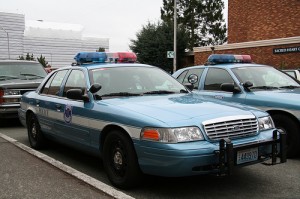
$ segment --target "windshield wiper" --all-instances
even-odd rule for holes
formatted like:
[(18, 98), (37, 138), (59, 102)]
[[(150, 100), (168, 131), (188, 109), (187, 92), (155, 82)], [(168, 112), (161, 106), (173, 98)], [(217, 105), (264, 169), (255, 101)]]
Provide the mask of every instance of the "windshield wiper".
[(262, 89), (266, 90), (279, 89), (278, 87), (268, 86), (258, 86), (254, 87), (250, 87), (250, 89)]
[(5, 75), (0, 75), (0, 78), (3, 79), (18, 79), (18, 77), (17, 76)]
[(19, 75), (28, 76), (29, 76), (41, 78), (45, 78), (44, 77), (39, 75), (27, 73), (23, 73)]
[(173, 94), (176, 92), (164, 90), (159, 90), (157, 91), (151, 91), (143, 93), (144, 94)]
[(282, 86), (278, 88), (281, 88), (286, 89), (284, 88), (288, 89), (291, 89), (300, 88), (300, 86), (289, 85), (287, 86)]
[(122, 92), (119, 92), (115, 93), (110, 93), (102, 95), (101, 96), (101, 97), (116, 96), (141, 96), (141, 94), (136, 93)]

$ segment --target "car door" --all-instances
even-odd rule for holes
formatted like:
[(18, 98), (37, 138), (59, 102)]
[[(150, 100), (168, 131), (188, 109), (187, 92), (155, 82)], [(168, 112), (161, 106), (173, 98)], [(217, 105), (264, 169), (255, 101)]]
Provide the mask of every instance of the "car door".
[(62, 118), (61, 105), (62, 107), (61, 97), (60, 95), (61, 85), (68, 71), (69, 70), (61, 70), (52, 74), (52, 75), (47, 81), (42, 88), (38, 99), (36, 99), (36, 105), (38, 108), (37, 114), (39, 118), (41, 129), (45, 132), (49, 134), (53, 134), (54, 135), (59, 134), (58, 130), (57, 125), (59, 122), (59, 118)]
[[(201, 79), (200, 80), (200, 85), (198, 91), (201, 95), (211, 98), (216, 99), (232, 102), (244, 103), (246, 95), (243, 90), (240, 86), (226, 69), (220, 68), (211, 67), (207, 67), (203, 74)], [(224, 83), (232, 83), (242, 91), (236, 93), (230, 92), (228, 92), (221, 90), (221, 84), (223, 84)]]
[(84, 71), (79, 69), (73, 69), (67, 76), (65, 83), (63, 86), (61, 95), (62, 95), (61, 99), (58, 101), (57, 106), (58, 111), (61, 112), (61, 117), (58, 121), (57, 126), (60, 136), (70, 141), (75, 142), (80, 145), (89, 145), (90, 141), (90, 133), (88, 123), (90, 113), (91, 115), (90, 102), (85, 102), (82, 100), (75, 100), (67, 98), (67, 91), (71, 89), (81, 89), (83, 95), (87, 93), (87, 85), (86, 78)]

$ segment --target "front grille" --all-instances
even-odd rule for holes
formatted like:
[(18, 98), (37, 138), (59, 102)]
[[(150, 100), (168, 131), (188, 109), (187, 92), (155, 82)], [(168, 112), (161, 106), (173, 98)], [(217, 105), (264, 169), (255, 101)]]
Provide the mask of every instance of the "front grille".
[(253, 116), (248, 116), (243, 115), (239, 116), (229, 117), (219, 118), (203, 122), (205, 132), (209, 138), (209, 139), (214, 140), (219, 140), (225, 138), (235, 138), (251, 136), (257, 134), (258, 130), (258, 123), (257, 119)]

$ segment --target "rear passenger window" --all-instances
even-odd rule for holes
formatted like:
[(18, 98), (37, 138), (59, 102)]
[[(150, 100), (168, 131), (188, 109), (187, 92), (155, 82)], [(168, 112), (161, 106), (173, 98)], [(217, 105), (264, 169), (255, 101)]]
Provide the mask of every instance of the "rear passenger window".
[(41, 93), (43, 94), (52, 95), (59, 95), (60, 87), (65, 75), (67, 72), (67, 70), (61, 70), (63, 71), (59, 71), (52, 75), (52, 78), (51, 76), (43, 89)]

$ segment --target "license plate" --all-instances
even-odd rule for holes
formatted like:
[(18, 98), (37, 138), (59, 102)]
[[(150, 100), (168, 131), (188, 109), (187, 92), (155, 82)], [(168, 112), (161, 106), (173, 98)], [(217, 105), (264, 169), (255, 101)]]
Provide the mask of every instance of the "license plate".
[(254, 148), (243, 150), (237, 152), (237, 164), (241, 164), (249, 162), (256, 161), (258, 158), (258, 148), (256, 148), (258, 147)]

